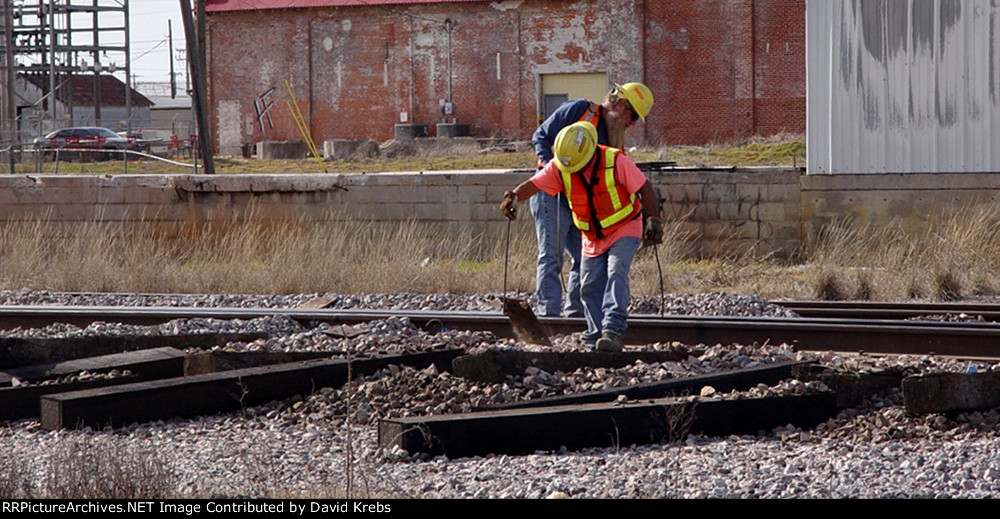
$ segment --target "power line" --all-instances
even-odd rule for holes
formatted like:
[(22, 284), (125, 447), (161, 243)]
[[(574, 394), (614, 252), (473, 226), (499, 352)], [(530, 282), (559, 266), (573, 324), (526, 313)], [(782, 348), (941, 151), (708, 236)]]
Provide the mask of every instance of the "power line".
[(161, 46), (167, 42), (167, 38), (165, 37), (156, 44), (156, 45), (138, 56), (131, 58), (133, 62), (138, 60), (147, 55)]

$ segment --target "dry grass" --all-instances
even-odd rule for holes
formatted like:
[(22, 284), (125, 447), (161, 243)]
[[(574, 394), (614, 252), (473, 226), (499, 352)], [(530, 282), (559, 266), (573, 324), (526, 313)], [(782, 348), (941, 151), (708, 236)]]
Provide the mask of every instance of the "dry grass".
[(149, 499), (173, 497), (176, 485), (173, 474), (167, 469), (168, 465), (162, 455), (152, 448), (144, 448), (116, 442), (113, 435), (100, 440), (83, 438), (68, 439), (58, 445), (51, 455), (43, 496), (47, 498), (66, 499), (129, 499), (144, 498)]
[[(267, 221), (250, 213), (221, 226), (185, 229), (178, 240), (155, 235), (139, 222), (126, 228), (113, 224), (89, 221), (66, 228), (44, 221), (10, 223), (0, 228), (0, 288), (75, 291), (213, 293), (310, 293), (314, 292), (369, 293), (406, 291), (419, 293), (501, 291), (503, 250), (500, 240), (463, 229), (432, 229), (416, 221), (400, 225), (340, 220), (323, 225)], [(534, 239), (529, 221), (517, 221), (512, 238), (509, 281), (512, 289), (528, 290), (533, 283), (533, 257)]]
[[(127, 229), (98, 222), (85, 222), (67, 230), (42, 220), (0, 226), (0, 288), (70, 291), (210, 293), (497, 293), (503, 289), (504, 247), (503, 236), (487, 236), (459, 228), (433, 228), (415, 221), (400, 225), (344, 220), (324, 225), (266, 221), (250, 213), (223, 226), (186, 229), (182, 239), (168, 239), (154, 235), (139, 223)], [(1000, 248), (999, 212), (988, 207), (943, 214), (913, 229), (895, 225), (884, 227), (843, 222), (830, 225), (801, 253), (802, 261), (794, 264), (742, 255), (713, 259), (693, 259), (690, 238), (676, 226), (666, 229), (664, 244), (654, 249), (641, 249), (632, 270), (632, 292), (638, 296), (656, 296), (662, 293), (698, 293), (719, 291), (752, 294), (771, 299), (881, 300), (933, 299), (951, 300), (972, 295), (994, 295), (1000, 287), (997, 256), (989, 252)], [(507, 286), (510, 291), (530, 292), (534, 289), (535, 243), (531, 219), (521, 218), (512, 224)]]
[[(688, 237), (674, 234), (660, 250), (665, 289), (669, 292), (694, 293), (716, 291), (755, 294), (771, 299), (866, 300), (899, 301), (915, 299), (948, 301), (971, 296), (996, 295), (1000, 289), (1000, 280), (997, 275), (1000, 259), (991, 252), (1000, 249), (1000, 211), (989, 205), (938, 214), (917, 225), (904, 226), (898, 223), (882, 226), (846, 221), (834, 223), (826, 227), (812, 243), (806, 244), (799, 262), (793, 264), (738, 256), (713, 260), (688, 261), (677, 257), (664, 258), (664, 251), (683, 247)], [(659, 281), (651, 278), (657, 269), (651, 255), (641, 253), (633, 272), (633, 294), (655, 295)]]
[(679, 167), (727, 167), (782, 166), (798, 167), (805, 165), (805, 143), (802, 135), (780, 134), (767, 138), (754, 138), (739, 142), (714, 144), (703, 146), (677, 146), (665, 147), (657, 151), (654, 159), (637, 158), (638, 161), (647, 160), (664, 160), (676, 162)]
[(1000, 232), (996, 227), (1000, 211), (990, 206), (961, 208), (931, 217), (919, 225), (905, 227), (899, 223), (882, 227), (845, 221), (829, 225), (811, 247), (810, 264), (815, 267), (805, 275), (818, 290), (814, 297), (823, 298), (825, 290), (844, 299), (903, 300), (914, 298), (921, 299), (952, 300), (972, 295), (993, 295), (999, 287), (996, 274), (1000, 261), (993, 253), (1000, 244)]
[[(341, 173), (345, 174), (386, 172), (493, 169), (534, 169), (536, 159), (528, 143), (518, 143), (511, 148), (517, 151), (504, 151), (494, 148), (477, 153), (452, 153), (447, 150), (422, 152), (396, 156), (364, 157), (318, 162), (313, 156), (299, 160), (277, 159), (248, 159), (216, 156), (213, 160), (217, 174), (268, 174)], [(629, 151), (636, 162), (675, 161), (678, 166), (689, 167), (802, 166), (805, 162), (805, 144), (803, 135), (783, 134), (772, 137), (748, 139), (744, 141), (703, 146), (640, 147)], [(6, 162), (0, 165), (4, 173), (27, 174), (119, 174), (124, 171), (130, 174), (189, 174), (194, 172), (190, 157), (171, 157), (185, 166), (152, 159), (133, 160), (126, 163), (118, 159), (99, 162), (36, 161), (32, 158), (26, 158), (16, 165), (13, 173)]]
[[(217, 157), (213, 159), (216, 174), (295, 174), (338, 173), (343, 174), (414, 171), (464, 170), (487, 169), (517, 169), (534, 168), (535, 160), (530, 152), (489, 152), (491, 153), (452, 155), (424, 154), (391, 158), (363, 158), (318, 162), (314, 157), (297, 160), (287, 159), (249, 159), (229, 157)], [(191, 159), (187, 157), (172, 157), (173, 161), (179, 164), (153, 159), (132, 160), (126, 164), (119, 160), (96, 162), (80, 162), (24, 161), (15, 165), (14, 174), (122, 174), (195, 174)], [(9, 163), (0, 164), (3, 173), (11, 173)]]

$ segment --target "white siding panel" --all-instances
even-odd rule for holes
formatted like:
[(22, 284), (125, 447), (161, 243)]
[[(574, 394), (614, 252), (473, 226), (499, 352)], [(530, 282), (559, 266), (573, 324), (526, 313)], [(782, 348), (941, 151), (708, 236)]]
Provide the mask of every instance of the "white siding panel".
[(806, 0), (807, 51), (807, 165), (809, 174), (840, 173), (1000, 172), (1000, 153), (993, 151), (993, 137), (1000, 134), (1000, 40), (1000, 0)]

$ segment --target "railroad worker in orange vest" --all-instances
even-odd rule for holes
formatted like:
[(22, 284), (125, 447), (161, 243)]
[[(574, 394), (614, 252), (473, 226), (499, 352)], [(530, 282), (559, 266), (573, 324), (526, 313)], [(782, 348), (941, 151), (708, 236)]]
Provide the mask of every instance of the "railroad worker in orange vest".
[(629, 271), (639, 245), (654, 246), (662, 241), (663, 221), (660, 216), (658, 197), (648, 180), (629, 157), (618, 149), (598, 144), (596, 127), (585, 121), (571, 124), (558, 133), (553, 147), (554, 159), (528, 180), (521, 183), (514, 190), (505, 192), (500, 208), (503, 215), (510, 219), (517, 219), (515, 204), (541, 192), (551, 195), (562, 193), (566, 195), (574, 224), (582, 233), (581, 292), (588, 329), (581, 336), (584, 347), (611, 352), (622, 351), (622, 334), (627, 328), (628, 307), (630, 302)]
[[(536, 281), (536, 291), (538, 302), (538, 313), (543, 316), (581, 317), (584, 313), (580, 292), (581, 239), (579, 230), (573, 225), (565, 194), (553, 196), (540, 192), (530, 199), (530, 209), (535, 221), (538, 250)], [(537, 128), (532, 137), (540, 169), (552, 159), (552, 148), (559, 131), (574, 122), (588, 121), (597, 129), (597, 143), (623, 149), (625, 131), (639, 119), (644, 121), (653, 104), (652, 92), (642, 83), (631, 82), (623, 85), (614, 85), (600, 105), (583, 98), (565, 102)], [(564, 252), (569, 256), (570, 266), (564, 303), (562, 293), (561, 273)]]

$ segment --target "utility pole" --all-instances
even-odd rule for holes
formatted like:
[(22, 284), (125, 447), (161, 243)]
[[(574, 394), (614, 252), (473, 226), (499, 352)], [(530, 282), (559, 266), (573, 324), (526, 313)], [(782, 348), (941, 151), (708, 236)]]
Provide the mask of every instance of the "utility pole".
[(15, 173), (14, 151), (18, 138), (16, 119), (15, 96), (16, 77), (13, 44), (13, 27), (12, 2), (4, 2), (4, 36), (5, 60), (5, 80), (6, 84), (5, 95), (5, 105), (6, 131), (10, 146), (8, 156), (11, 175)]
[(168, 44), (170, 60), (170, 89), (171, 99), (176, 99), (176, 80), (174, 66), (174, 54), (172, 38), (172, 26), (171, 24), (172, 20), (168, 19)]
[(132, 136), (132, 87), (129, 82), (129, 78), (131, 74), (131, 61), (130, 56), (131, 54), (129, 12), (129, 4), (128, 0), (124, 0), (123, 4), (125, 51), (125, 86), (126, 108), (126, 136)]
[[(194, 25), (190, 0), (179, 0), (187, 41), (189, 66), (194, 85), (192, 98), (197, 118), (199, 143), (206, 174), (214, 174), (214, 165), (209, 134), (208, 118), (205, 104), (207, 91), (204, 74), (200, 57), (201, 53)], [(201, 5), (200, 12), (204, 12), (204, 0), (197, 0)]]
[(48, 19), (49, 45), (48, 51), (49, 85), (49, 97), (48, 101), (49, 113), (54, 129), (57, 118), (56, 70), (56, 47), (55, 24), (55, 9), (53, 3), (46, 6), (43, 4), (39, 7), (42, 12), (47, 8), (46, 14)]
[[(97, 48), (95, 43), (99, 41), (99, 20), (98, 11), (95, 9), (92, 14), (92, 32), (95, 45), (93, 52), (93, 58), (94, 80), (93, 88), (94, 104), (94, 126), (103, 126), (101, 110), (101, 75), (102, 77), (100, 58), (100, 52)], [(96, 0), (93, 0), (95, 7), (96, 7)], [(72, 96), (72, 85), (71, 90), (70, 96)], [(128, 87), (126, 82), (126, 88)]]

